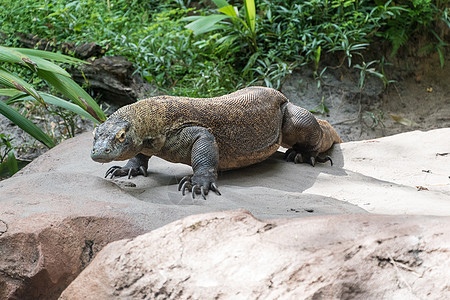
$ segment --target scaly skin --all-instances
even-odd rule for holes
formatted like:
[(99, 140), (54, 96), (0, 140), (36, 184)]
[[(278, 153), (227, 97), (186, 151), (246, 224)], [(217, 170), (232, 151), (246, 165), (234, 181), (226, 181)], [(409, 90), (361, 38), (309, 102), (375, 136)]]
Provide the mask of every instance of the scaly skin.
[(328, 150), (333, 144), (343, 142), (328, 122), (317, 119), (306, 110), (290, 103), (286, 97), (276, 90), (263, 87), (250, 87), (224, 96), (213, 98), (195, 98), (164, 96), (153, 97), (121, 108), (97, 128), (91, 157), (94, 161), (103, 162), (131, 159), (124, 167), (114, 166), (107, 171), (106, 176), (131, 176), (142, 175), (146, 176), (149, 158), (154, 155), (172, 162), (190, 164), (193, 169), (193, 175), (183, 178), (179, 187), (183, 194), (186, 189), (192, 191), (193, 198), (199, 192), (204, 198), (210, 189), (219, 194), (216, 183), (217, 171), (239, 168), (265, 160), (277, 150), (280, 145), (288, 148), (287, 159), (296, 162), (306, 162), (313, 165), (317, 162), (332, 161), (329, 157), (322, 158), (318, 155)]

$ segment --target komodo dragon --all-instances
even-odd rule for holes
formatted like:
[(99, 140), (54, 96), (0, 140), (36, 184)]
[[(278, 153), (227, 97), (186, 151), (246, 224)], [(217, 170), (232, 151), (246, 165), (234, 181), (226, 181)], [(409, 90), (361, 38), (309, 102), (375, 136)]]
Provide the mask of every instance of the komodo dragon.
[(314, 166), (316, 162), (332, 162), (330, 157), (317, 156), (328, 150), (333, 144), (343, 142), (331, 125), (326, 121), (317, 119), (308, 111), (291, 103), (283, 94), (274, 89), (263, 87), (249, 87), (224, 96), (213, 98), (195, 98), (164, 96), (154, 97), (120, 108), (95, 130), (93, 147), (91, 156), (94, 161), (104, 163), (116, 160), (129, 160), (124, 167), (113, 166), (106, 173), (105, 177), (147, 175), (148, 159), (154, 155), (171, 162), (189, 164), (193, 169), (193, 175), (184, 177), (180, 182), (178, 188), (184, 196), (186, 189), (192, 192), (192, 197), (200, 193), (204, 199), (210, 189), (220, 195), (216, 182), (218, 170), (226, 170), (238, 168), (261, 162), (277, 151), (280, 145), (289, 149), (286, 153), (286, 160), (298, 163), (305, 162)]

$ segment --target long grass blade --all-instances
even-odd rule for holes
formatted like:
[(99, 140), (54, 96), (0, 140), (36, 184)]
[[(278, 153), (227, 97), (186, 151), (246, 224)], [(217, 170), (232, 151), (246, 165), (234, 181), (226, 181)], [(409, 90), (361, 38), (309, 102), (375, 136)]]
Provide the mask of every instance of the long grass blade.
[(30, 55), (28, 57), (35, 66), (37, 68), (56, 73), (69, 77), (71, 76), (69, 73), (59, 66), (44, 59), (36, 56)]
[(256, 23), (256, 11), (255, 4), (254, 0), (244, 0), (244, 1), (246, 16), (247, 23), (250, 28), (252, 33), (255, 33)]
[(0, 62), (15, 63), (17, 63), (22, 64), (23, 62), (22, 58), (24, 57), (23, 54), (20, 53), (11, 48), (0, 46)]
[(38, 127), (33, 123), (18, 112), (14, 109), (10, 107), (2, 101), (0, 101), (0, 113), (2, 114), (26, 132), (41, 142), (45, 145), (50, 148), (54, 147), (55, 145), (54, 141)]
[(26, 93), (32, 96), (36, 99), (40, 101), (42, 101), (42, 99), (37, 91), (29, 84), (17, 76), (16, 76), (8, 71), (0, 67), (0, 86), (3, 86), (16, 89)]
[(86, 63), (85, 61), (72, 57), (65, 55), (57, 53), (46, 51), (34, 49), (20, 48), (12, 48), (12, 50), (25, 55), (30, 55), (44, 59), (52, 60), (57, 62), (73, 64)]
[(45, 70), (39, 70), (37, 75), (56, 88), (60, 92), (65, 96), (71, 100), (76, 104), (82, 108), (86, 110), (90, 107), (96, 113), (93, 117), (101, 121), (107, 120), (104, 113), (92, 97), (70, 78), (62, 75), (53, 73)]
[[(79, 115), (96, 123), (101, 123), (90, 114), (79, 106), (75, 104), (65, 100), (53, 95), (41, 92), (41, 95), (43, 99), (46, 103), (54, 105), (65, 109), (73, 112)], [(21, 100), (25, 101), (34, 100), (32, 97), (28, 96), (21, 99)]]

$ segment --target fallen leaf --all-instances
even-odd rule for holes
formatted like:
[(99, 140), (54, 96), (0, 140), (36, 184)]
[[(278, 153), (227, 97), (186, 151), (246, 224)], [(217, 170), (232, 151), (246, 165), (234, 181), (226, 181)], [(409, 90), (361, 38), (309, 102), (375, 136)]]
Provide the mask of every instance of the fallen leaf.
[(396, 122), (407, 126), (417, 126), (419, 125), (415, 122), (411, 120), (405, 118), (401, 116), (393, 114), (391, 114), (391, 118)]
[(421, 186), (416, 186), (417, 190), (417, 191), (421, 191), (426, 190), (424, 191), (429, 191), (428, 188)]

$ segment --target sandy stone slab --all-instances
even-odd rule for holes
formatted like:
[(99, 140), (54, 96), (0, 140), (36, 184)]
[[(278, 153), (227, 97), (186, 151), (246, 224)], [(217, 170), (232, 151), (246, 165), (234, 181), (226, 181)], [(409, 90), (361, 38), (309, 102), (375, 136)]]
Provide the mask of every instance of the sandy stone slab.
[[(92, 144), (92, 134), (84, 134), (63, 143), (41, 156), (13, 177), (0, 182), (0, 269), (0, 299), (54, 299), (83, 269), (89, 262), (103, 246), (115, 240), (134, 237), (190, 215), (244, 208), (260, 219), (296, 218), (340, 214), (416, 214), (436, 216), (450, 216), (450, 181), (448, 177), (448, 156), (450, 128), (425, 132), (413, 132), (371, 141), (365, 141), (336, 145), (330, 154), (335, 162), (333, 168), (328, 164), (321, 164), (314, 167), (283, 162), (283, 153), (277, 153), (264, 162), (242, 169), (220, 173), (218, 181), (222, 196), (209, 193), (207, 201), (177, 192), (177, 181), (192, 172), (190, 166), (169, 163), (156, 157), (150, 158), (149, 177), (105, 179), (103, 175), (109, 167), (122, 162), (101, 165), (90, 160), (89, 154)], [(51, 238), (44, 238), (50, 234), (59, 236), (56, 240), (68, 247), (57, 248)], [(53, 258), (50, 249), (61, 249)], [(422, 185), (425, 189), (418, 191), (417, 187)]]
[(92, 262), (63, 293), (60, 300), (78, 299), (426, 299), (445, 299), (450, 297), (450, 217), (355, 215), (345, 215), (264, 221), (259, 221), (245, 211), (228, 212), (191, 216), (135, 238), (114, 242), (105, 247)]

